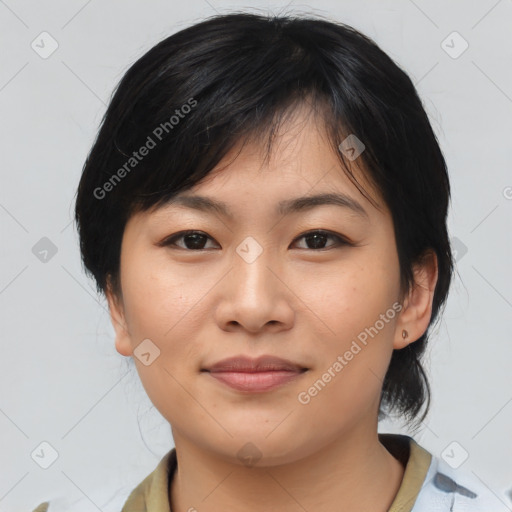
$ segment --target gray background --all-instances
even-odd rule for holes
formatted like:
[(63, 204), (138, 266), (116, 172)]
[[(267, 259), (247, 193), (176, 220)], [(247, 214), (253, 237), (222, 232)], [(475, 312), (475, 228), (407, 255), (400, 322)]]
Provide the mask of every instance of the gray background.
[[(415, 439), (432, 452), (459, 460), (469, 453), (460, 470), (472, 471), (502, 499), (512, 486), (512, 377), (512, 279), (510, 274), (512, 201), (511, 144), (512, 90), (512, 0), (452, 1), (315, 1), (314, 8), (294, 2), (252, 2), (248, 4), (199, 0), (185, 2), (99, 0), (28, 2), (0, 1), (0, 40), (1, 175), (0, 206), (1, 243), (0, 304), (1, 318), (0, 395), (0, 431), (2, 445), (0, 463), (0, 511), (29, 510), (55, 493), (98, 500), (99, 488), (138, 484), (173, 445), (168, 425), (147, 399), (131, 362), (116, 352), (105, 300), (97, 296), (94, 285), (81, 271), (76, 231), (72, 222), (74, 195), (83, 164), (114, 86), (133, 62), (162, 38), (211, 14), (237, 9), (303, 12), (315, 12), (351, 24), (371, 37), (410, 74), (417, 86), (447, 160), (454, 192), (448, 227), (457, 252), (457, 272), (444, 317), (430, 346), (428, 361), (433, 390), (433, 409)], [(45, 440), (59, 455), (49, 469), (43, 469), (30, 456)], [(46, 30), (59, 46), (47, 59), (39, 54), (52, 48), (49, 36), (39, 36)], [(379, 430), (408, 433), (398, 424), (385, 422)], [(58, 252), (43, 257), (38, 251), (49, 246), (48, 238)], [(470, 46), (457, 57), (464, 44), (453, 31), (457, 31)]]

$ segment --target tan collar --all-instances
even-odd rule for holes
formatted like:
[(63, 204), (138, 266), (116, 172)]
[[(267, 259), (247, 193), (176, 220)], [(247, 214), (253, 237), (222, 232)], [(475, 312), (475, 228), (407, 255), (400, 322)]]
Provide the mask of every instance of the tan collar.
[[(395, 434), (379, 434), (379, 439), (389, 452), (406, 465), (402, 482), (398, 492), (388, 512), (410, 512), (420, 491), (432, 459), (431, 454), (420, 446), (411, 437)], [(171, 512), (169, 501), (169, 485), (177, 465), (175, 447), (162, 458), (155, 470), (146, 477), (130, 494), (121, 512)]]
[(432, 455), (418, 444), (409, 436), (393, 434), (379, 434), (380, 441), (393, 456), (405, 464), (405, 470), (401, 484), (397, 494), (388, 512), (410, 512), (412, 509), (423, 484), (432, 460)]
[(175, 448), (173, 448), (163, 457), (153, 472), (148, 475), (131, 493), (121, 511), (122, 512), (171, 512), (169, 500), (169, 485), (177, 465)]

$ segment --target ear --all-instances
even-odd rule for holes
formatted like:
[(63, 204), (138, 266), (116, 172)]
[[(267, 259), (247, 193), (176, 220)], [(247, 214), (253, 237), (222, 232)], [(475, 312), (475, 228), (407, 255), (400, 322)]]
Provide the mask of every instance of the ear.
[[(438, 262), (436, 253), (432, 250), (428, 250), (423, 256), (420, 261), (414, 265), (414, 283), (403, 303), (403, 308), (396, 324), (395, 337), (393, 345), (393, 349), (401, 349), (415, 341), (423, 335), (427, 329), (432, 315), (432, 305), (434, 292), (438, 277)], [(409, 335), (404, 339), (402, 335), (404, 329)]]
[(115, 331), (115, 348), (121, 355), (130, 356), (134, 353), (131, 344), (131, 340), (126, 321), (122, 299), (118, 294), (113, 291), (110, 278), (107, 281), (107, 285), (105, 293), (108, 303), (111, 321)]

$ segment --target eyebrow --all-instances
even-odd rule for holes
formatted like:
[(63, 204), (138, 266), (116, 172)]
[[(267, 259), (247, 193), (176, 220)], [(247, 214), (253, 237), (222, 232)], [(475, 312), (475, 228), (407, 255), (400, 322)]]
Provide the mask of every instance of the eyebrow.
[[(277, 205), (275, 213), (284, 216), (301, 211), (306, 211), (322, 205), (333, 205), (349, 209), (359, 216), (368, 218), (368, 214), (361, 204), (352, 198), (342, 193), (322, 193), (317, 195), (304, 196), (280, 201)], [(226, 217), (233, 218), (234, 216), (231, 210), (227, 204), (221, 201), (215, 200), (206, 196), (196, 195), (178, 195), (166, 202), (166, 206), (177, 205), (206, 212), (217, 213)]]

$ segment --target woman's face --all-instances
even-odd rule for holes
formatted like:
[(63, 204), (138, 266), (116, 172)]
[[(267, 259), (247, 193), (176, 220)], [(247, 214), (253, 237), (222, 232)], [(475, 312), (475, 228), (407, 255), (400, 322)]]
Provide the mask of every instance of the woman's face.
[[(255, 146), (246, 146), (236, 159), (234, 151), (200, 184), (181, 195), (189, 197), (201, 196), (225, 205), (229, 214), (218, 209), (174, 203), (152, 212), (134, 215), (126, 225), (121, 252), (122, 302), (119, 311), (109, 296), (109, 305), (119, 317), (116, 327), (116, 349), (125, 356), (132, 355), (148, 397), (171, 425), (176, 443), (188, 442), (237, 463), (247, 456), (261, 457), (259, 465), (291, 462), (316, 452), (350, 432), (375, 430), (381, 388), (393, 348), (399, 347), (401, 328), (397, 322), (400, 308), (399, 269), (392, 219), (381, 199), (372, 193), (383, 211), (376, 210), (345, 176), (318, 126), (311, 120), (299, 126), (287, 124), (268, 165), (262, 165), (262, 155)], [(280, 371), (267, 367), (265, 372), (206, 371), (222, 360), (241, 356), (253, 359), (263, 356), (277, 357), (297, 365)], [(325, 194), (345, 196), (348, 201), (328, 204), (304, 202), (307, 197)], [(201, 232), (195, 235), (168, 237), (185, 230)]]

